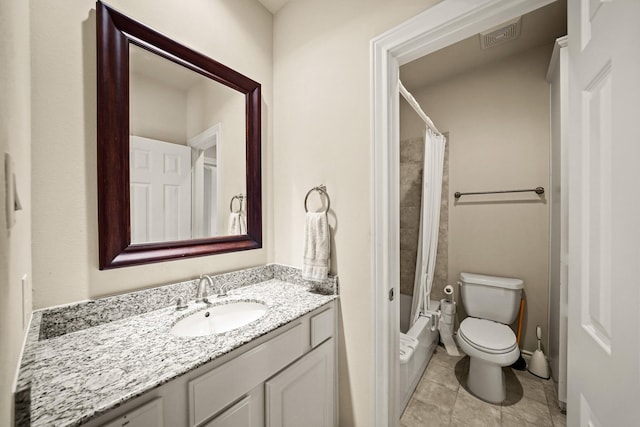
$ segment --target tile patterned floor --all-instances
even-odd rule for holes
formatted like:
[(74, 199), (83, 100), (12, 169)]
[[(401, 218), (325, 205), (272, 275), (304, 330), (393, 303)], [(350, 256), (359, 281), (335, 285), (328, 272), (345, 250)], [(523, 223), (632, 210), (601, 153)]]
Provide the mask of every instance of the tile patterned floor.
[(443, 426), (458, 427), (490, 426), (503, 427), (527, 426), (544, 427), (566, 427), (566, 416), (562, 414), (557, 404), (555, 391), (552, 381), (540, 379), (526, 371), (521, 371), (505, 368), (507, 399), (500, 405), (490, 404), (475, 397), (467, 390), (465, 380), (468, 369), (468, 357), (450, 357), (440, 345), (436, 350), (401, 419), (401, 427)]

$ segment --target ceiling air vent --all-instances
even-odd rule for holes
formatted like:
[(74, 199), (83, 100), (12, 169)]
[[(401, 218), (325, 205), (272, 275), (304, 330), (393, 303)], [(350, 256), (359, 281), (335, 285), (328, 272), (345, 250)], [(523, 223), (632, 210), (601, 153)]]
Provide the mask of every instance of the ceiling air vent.
[(486, 49), (518, 38), (520, 34), (521, 24), (521, 16), (484, 32), (480, 33), (480, 41), (482, 49)]

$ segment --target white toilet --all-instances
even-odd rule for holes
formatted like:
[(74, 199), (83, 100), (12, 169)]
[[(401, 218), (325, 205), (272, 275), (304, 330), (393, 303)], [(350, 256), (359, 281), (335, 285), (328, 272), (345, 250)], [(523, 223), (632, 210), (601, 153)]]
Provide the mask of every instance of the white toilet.
[(457, 335), (457, 342), (462, 351), (471, 357), (467, 384), (470, 391), (479, 398), (492, 403), (501, 403), (506, 398), (506, 388), (502, 367), (512, 365), (520, 355), (515, 335), (509, 326), (516, 318), (518, 314), (523, 286), (523, 280), (517, 279), (489, 276), (467, 273), (460, 273), (460, 293), (465, 310), (469, 316), (461, 322)]

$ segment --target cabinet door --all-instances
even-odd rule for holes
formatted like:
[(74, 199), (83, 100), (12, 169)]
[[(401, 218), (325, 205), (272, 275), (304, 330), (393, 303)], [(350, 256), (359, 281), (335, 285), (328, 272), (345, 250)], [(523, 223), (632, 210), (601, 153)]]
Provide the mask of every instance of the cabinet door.
[(334, 339), (332, 338), (265, 383), (266, 393), (266, 411), (267, 427), (330, 427), (334, 425), (335, 415), (335, 364)]
[(205, 424), (204, 427), (251, 427), (256, 424), (252, 422), (252, 401), (249, 396), (247, 396), (239, 402), (208, 423)]
[(194, 427), (199, 425), (258, 386), (263, 390), (263, 384), (265, 380), (303, 355), (303, 324), (299, 324), (280, 335), (254, 348), (219, 367), (190, 381), (189, 384), (190, 426)]
[(158, 398), (150, 402), (135, 409), (103, 426), (104, 427), (163, 427), (162, 403), (162, 399)]

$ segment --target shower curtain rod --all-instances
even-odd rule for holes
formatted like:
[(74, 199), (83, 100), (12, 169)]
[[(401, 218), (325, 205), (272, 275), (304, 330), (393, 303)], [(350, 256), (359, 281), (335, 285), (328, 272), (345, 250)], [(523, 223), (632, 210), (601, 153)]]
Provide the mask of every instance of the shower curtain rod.
[(417, 101), (413, 96), (404, 86), (400, 80), (398, 80), (399, 86), (399, 92), (406, 100), (426, 124), (430, 128), (439, 135), (442, 135), (435, 126), (431, 119), (430, 119), (422, 109)]

